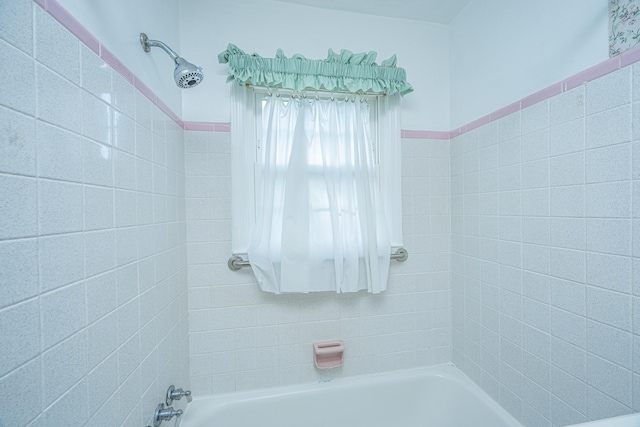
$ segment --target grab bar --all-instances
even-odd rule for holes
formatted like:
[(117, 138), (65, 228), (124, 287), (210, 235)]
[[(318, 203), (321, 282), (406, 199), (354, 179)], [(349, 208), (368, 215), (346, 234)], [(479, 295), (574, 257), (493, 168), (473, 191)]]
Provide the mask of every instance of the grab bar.
[[(228, 261), (228, 268), (231, 270), (236, 271), (241, 269), (245, 267), (250, 267), (251, 265), (249, 261), (244, 259), (242, 255), (232, 255)], [(408, 251), (404, 248), (398, 248), (395, 253), (390, 254), (390, 260), (396, 260), (400, 262), (405, 262), (408, 258)]]

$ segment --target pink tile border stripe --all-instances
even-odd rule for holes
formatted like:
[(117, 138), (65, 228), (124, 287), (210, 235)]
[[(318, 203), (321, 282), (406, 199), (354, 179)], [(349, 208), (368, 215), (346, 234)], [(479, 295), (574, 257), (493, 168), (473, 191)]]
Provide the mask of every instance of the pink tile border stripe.
[[(606, 60), (570, 77), (465, 125), (449, 132), (435, 131), (401, 130), (401, 137), (407, 139), (452, 139), (465, 133), (545, 100), (627, 66), (640, 61), (640, 45), (617, 56)], [(147, 86), (136, 76), (111, 52), (103, 45), (56, 0), (34, 0), (89, 48), (98, 55), (126, 80), (131, 83), (181, 127), (186, 130), (217, 132), (230, 132), (230, 123), (202, 122), (184, 122)]]

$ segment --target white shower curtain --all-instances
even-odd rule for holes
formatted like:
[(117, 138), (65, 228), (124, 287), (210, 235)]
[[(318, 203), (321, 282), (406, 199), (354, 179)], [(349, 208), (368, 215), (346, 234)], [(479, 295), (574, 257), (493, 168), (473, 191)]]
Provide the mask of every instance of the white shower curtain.
[(257, 171), (261, 178), (256, 205), (256, 221), (248, 249), (249, 261), (263, 291), (278, 293), (329, 291), (352, 292), (363, 290), (378, 293), (386, 289), (390, 257), (390, 240), (377, 180), (375, 154), (370, 133), (368, 104), (357, 99), (349, 102), (319, 99), (294, 99), (270, 96), (263, 110), (263, 158)]

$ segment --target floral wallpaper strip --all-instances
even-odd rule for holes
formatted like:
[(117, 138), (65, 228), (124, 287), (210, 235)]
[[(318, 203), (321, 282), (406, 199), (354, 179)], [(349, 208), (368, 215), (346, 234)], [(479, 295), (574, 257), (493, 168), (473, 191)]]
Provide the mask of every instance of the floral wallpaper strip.
[(639, 44), (640, 44), (640, 0), (609, 0), (609, 51), (610, 57), (617, 55)]

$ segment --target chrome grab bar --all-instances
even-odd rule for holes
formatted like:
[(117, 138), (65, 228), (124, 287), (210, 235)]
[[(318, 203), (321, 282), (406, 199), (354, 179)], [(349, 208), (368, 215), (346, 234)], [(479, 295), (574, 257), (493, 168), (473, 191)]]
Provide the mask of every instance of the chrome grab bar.
[[(251, 266), (250, 262), (240, 255), (232, 255), (228, 261), (228, 268), (231, 270), (236, 271), (246, 267), (250, 267)], [(408, 251), (404, 248), (398, 248), (395, 253), (390, 254), (390, 260), (396, 260), (400, 262), (405, 262), (408, 258)]]

